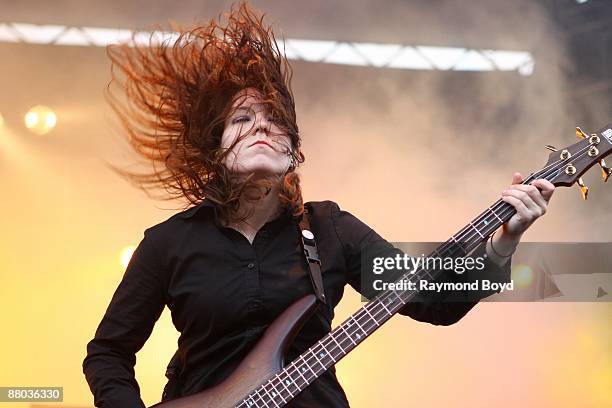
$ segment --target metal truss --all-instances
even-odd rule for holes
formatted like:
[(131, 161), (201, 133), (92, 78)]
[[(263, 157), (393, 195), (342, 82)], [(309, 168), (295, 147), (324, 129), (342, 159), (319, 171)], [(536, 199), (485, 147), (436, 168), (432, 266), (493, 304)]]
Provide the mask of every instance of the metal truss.
[[(289, 59), (301, 61), (392, 69), (455, 71), (514, 71), (524, 76), (532, 75), (535, 63), (530, 52), (520, 51), (412, 45), (369, 43), (296, 39), (277, 42)], [(158, 31), (141, 31), (135, 32), (125, 29), (90, 27), (73, 27), (61, 25), (38, 25), (12, 22), (14, 23), (0, 23), (0, 42), (25, 43), (64, 46), (94, 46), (103, 47), (113, 43), (134, 41), (147, 45), (151, 39), (159, 41), (172, 41), (177, 37), (177, 33)]]

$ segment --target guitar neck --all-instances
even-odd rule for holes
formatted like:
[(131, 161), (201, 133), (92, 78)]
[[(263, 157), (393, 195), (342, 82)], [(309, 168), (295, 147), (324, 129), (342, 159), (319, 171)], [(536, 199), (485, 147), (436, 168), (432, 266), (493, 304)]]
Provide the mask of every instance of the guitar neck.
[[(292, 399), (327, 370), (345, 356), (392, 317), (418, 292), (414, 290), (399, 291), (395, 290), (387, 290), (379, 294), (288, 365), (281, 371), (252, 393), (257, 396), (268, 395), (280, 407)], [(504, 223), (516, 212), (512, 206), (499, 199), (429, 255), (439, 257), (454, 257), (467, 255)], [(420, 269), (415, 272), (402, 275), (399, 280), (418, 282), (420, 280), (435, 280), (437, 272)], [(534, 179), (533, 175), (522, 183), (527, 183)]]
[[(310, 384), (357, 346), (403, 308), (416, 294), (416, 290), (407, 289), (403, 291), (387, 290), (379, 294), (270, 379), (253, 391), (239, 406), (254, 406), (253, 399), (255, 397), (271, 406), (278, 408), (285, 405)], [(582, 140), (561, 150), (550, 147), (553, 152), (549, 156), (548, 162), (542, 169), (523, 180), (522, 184), (528, 184), (539, 178), (547, 179), (556, 186), (572, 186), (584, 172), (597, 163), (601, 166), (603, 178), (605, 182), (612, 174), (612, 168), (608, 167), (603, 158), (612, 152), (612, 125), (608, 125), (595, 134), (587, 135), (578, 127), (575, 134)], [(460, 257), (468, 254), (515, 214), (515, 208), (499, 199), (429, 255), (437, 257)], [(432, 281), (436, 279), (438, 272), (422, 269), (402, 275), (398, 281), (416, 282), (420, 280)], [(584, 199), (588, 190), (581, 185)], [(418, 285), (405, 285), (401, 287), (418, 287)]]

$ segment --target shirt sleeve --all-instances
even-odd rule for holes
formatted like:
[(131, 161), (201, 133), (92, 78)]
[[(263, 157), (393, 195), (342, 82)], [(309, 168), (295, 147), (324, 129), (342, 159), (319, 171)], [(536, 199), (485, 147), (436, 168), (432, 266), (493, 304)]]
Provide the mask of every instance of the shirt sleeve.
[(157, 260), (157, 255), (147, 229), (142, 240), (133, 254), (124, 274), (96, 331), (94, 337), (87, 345), (87, 354), (83, 362), (83, 371), (94, 398), (94, 406), (105, 408), (144, 408), (145, 405), (140, 397), (140, 389), (135, 377), (134, 367), (136, 362), (136, 354), (142, 347), (149, 336), (165, 305), (165, 288)]
[[(362, 277), (362, 263), (374, 257), (395, 257), (398, 253), (403, 257), (404, 253), (385, 240), (371, 228), (350, 213), (340, 209), (336, 204), (332, 211), (332, 218), (337, 234), (342, 246), (346, 263), (346, 269), (347, 282), (366, 298), (372, 298), (373, 292), (361, 287), (364, 281), (369, 289), (373, 287), (369, 282), (374, 279), (374, 274), (370, 273)], [(477, 291), (467, 291), (440, 292), (430, 291), (420, 293), (408, 302), (398, 313), (412, 318), (419, 321), (426, 322), (436, 325), (449, 325), (458, 321), (483, 298), (499, 292), (499, 290)], [(471, 253), (473, 257), (484, 256), (483, 269), (470, 271), (470, 273), (458, 274), (452, 271), (442, 271), (433, 282), (462, 282), (487, 279), (493, 282), (510, 282), (511, 263), (510, 259), (501, 267), (491, 261), (485, 256), (486, 250), (486, 240)], [(394, 280), (385, 280), (389, 282)]]

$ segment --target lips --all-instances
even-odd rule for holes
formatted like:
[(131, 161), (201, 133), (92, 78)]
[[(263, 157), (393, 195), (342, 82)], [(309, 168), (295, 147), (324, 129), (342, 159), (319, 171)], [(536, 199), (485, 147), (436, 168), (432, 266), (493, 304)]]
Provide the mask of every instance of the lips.
[(250, 147), (261, 144), (265, 145), (271, 148), (273, 147), (268, 143), (264, 141), (260, 140), (258, 141), (257, 141), (251, 144)]

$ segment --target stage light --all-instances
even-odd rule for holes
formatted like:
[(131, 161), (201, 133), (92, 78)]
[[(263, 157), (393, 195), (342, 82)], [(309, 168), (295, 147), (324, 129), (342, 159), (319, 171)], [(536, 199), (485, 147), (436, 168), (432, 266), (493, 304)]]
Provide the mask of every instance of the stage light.
[(514, 266), (513, 265), (511, 274), (512, 280), (516, 283), (517, 287), (522, 288), (529, 286), (532, 283), (534, 275), (531, 267), (527, 265), (523, 264), (518, 264)]
[(124, 270), (125, 269), (126, 269), (134, 252), (136, 248), (135, 246), (128, 246), (124, 248), (123, 248), (121, 252), (120, 253), (120, 263)]
[(28, 129), (37, 134), (43, 135), (51, 131), (56, 126), (57, 120), (56, 115), (51, 108), (41, 105), (37, 105), (30, 109), (25, 116), (25, 125)]

